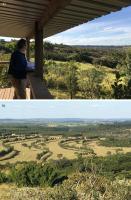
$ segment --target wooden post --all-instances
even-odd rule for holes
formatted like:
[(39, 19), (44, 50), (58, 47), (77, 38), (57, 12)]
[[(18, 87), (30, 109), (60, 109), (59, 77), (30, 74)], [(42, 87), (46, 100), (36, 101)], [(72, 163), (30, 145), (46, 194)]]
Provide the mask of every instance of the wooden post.
[(26, 38), (27, 44), (27, 50), (26, 57), (27, 55), (27, 60), (30, 61), (30, 39), (28, 38)]
[(35, 64), (36, 68), (35, 72), (36, 76), (37, 76), (42, 79), (43, 79), (43, 28), (39, 26), (39, 22), (36, 22), (35, 25)]

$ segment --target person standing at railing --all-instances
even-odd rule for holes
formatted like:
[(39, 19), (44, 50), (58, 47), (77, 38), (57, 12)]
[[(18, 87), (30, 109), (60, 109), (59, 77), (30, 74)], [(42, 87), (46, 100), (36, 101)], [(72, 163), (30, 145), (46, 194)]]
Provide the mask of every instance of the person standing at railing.
[(22, 39), (20, 39), (17, 44), (17, 50), (13, 52), (13, 54), (11, 56), (9, 68), (8, 72), (9, 76), (10, 79), (13, 86), (14, 87), (15, 91), (14, 99), (26, 99), (26, 76), (27, 72), (26, 70), (27, 66), (26, 51), (26, 40)]

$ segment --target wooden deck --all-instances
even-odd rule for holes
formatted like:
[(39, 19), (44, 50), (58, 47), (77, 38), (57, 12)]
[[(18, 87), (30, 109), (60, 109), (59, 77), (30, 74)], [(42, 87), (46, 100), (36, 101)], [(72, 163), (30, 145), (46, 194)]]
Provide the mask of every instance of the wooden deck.
[[(0, 89), (0, 100), (13, 100), (14, 94), (14, 88), (2, 88), (4, 89)], [(27, 99), (30, 99), (30, 89), (28, 88), (26, 89)]]

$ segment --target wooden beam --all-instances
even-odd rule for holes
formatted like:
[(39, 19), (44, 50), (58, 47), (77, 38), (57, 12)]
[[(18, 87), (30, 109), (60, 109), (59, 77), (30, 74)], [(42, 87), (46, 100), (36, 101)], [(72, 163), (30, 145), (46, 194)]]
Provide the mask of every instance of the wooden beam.
[(45, 16), (40, 22), (40, 26), (43, 27), (56, 13), (66, 6), (72, 1), (70, 0), (51, 0), (49, 6), (48, 10), (47, 10), (45, 14), (45, 12), (43, 13)]
[(26, 38), (27, 44), (27, 53), (26, 51), (27, 60), (30, 61), (30, 39), (28, 38)]
[(36, 76), (40, 77), (43, 81), (43, 28), (40, 28), (39, 23), (40, 22), (36, 22), (35, 25), (35, 61), (36, 71), (35, 69)]
[[(63, 8), (71, 2), (71, 0), (50, 0), (50, 2), (48, 7), (49, 8), (45, 10), (47, 11), (44, 11), (39, 21), (39, 28), (43, 28), (53, 17), (59, 10)], [(34, 34), (34, 30), (33, 29), (29, 36), (31, 38), (32, 38)]]

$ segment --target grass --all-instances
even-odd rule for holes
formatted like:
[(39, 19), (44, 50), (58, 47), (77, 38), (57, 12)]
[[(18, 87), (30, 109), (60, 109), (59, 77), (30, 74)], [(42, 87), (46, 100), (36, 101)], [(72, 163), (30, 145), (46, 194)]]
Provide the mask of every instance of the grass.
[(0, 151), (4, 150), (5, 149), (0, 141)]
[(50, 158), (54, 159), (58, 159), (58, 154), (62, 154), (64, 158), (65, 157), (69, 159), (73, 159), (77, 157), (76, 156), (74, 153), (76, 152), (74, 150), (70, 150), (64, 149), (63, 148), (59, 146), (59, 141), (61, 140), (56, 140), (58, 141), (53, 141), (48, 143), (47, 146), (51, 152), (53, 152), (52, 156)]
[(97, 156), (106, 156), (110, 151), (111, 154), (115, 154), (117, 151), (121, 149), (121, 152), (125, 153), (130, 152), (131, 152), (131, 148), (129, 147), (125, 147), (121, 148), (117, 147), (110, 147), (100, 146), (98, 143), (98, 141), (93, 141), (89, 143), (89, 146), (93, 149)]
[(55, 99), (69, 99), (69, 95), (67, 91), (65, 91), (58, 89), (59, 90), (55, 89), (49, 89), (49, 90)]

